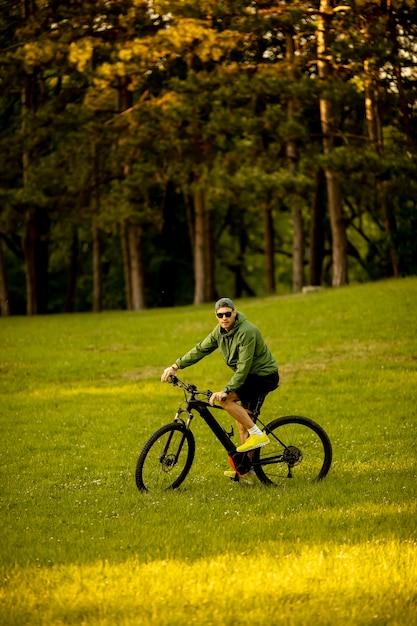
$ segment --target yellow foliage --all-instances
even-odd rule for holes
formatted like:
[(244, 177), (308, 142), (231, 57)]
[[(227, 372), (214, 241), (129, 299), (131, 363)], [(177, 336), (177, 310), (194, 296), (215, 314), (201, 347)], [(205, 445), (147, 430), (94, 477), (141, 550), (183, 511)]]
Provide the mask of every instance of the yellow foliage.
[(363, 93), (364, 91), (364, 83), (362, 78), (360, 75), (356, 75), (348, 82), (354, 86), (358, 93)]
[(93, 51), (93, 46), (91, 38), (85, 38), (76, 42), (71, 42), (69, 50), (69, 61), (77, 66), (77, 71), (83, 72), (87, 63), (91, 60)]
[(98, 108), (104, 108), (107, 106), (111, 106), (114, 101), (114, 90), (109, 86), (111, 75), (107, 77), (94, 77), (92, 84), (92, 88), (87, 93), (84, 101), (85, 105), (93, 109)]
[[(103, 91), (109, 87), (108, 81), (102, 79), (94, 78), (93, 83), (93, 85), (97, 91)], [(88, 103), (88, 98), (86, 98), (86, 103)]]
[(109, 63), (102, 63), (99, 69), (99, 75), (101, 76), (105, 79), (110, 79), (112, 75), (113, 71), (113, 65)]
[(175, 92), (167, 92), (160, 97), (154, 100), (154, 104), (161, 107), (162, 110), (167, 109), (178, 101), (179, 97)]
[(23, 49), (24, 53), (24, 59), (25, 65), (27, 69), (31, 69), (37, 65), (38, 65), (50, 62), (53, 58), (55, 54), (55, 49), (53, 45), (48, 41), (43, 42), (39, 41), (37, 42), (32, 42), (25, 45)]
[(124, 48), (120, 50), (118, 54), (120, 60), (124, 62), (128, 62), (131, 61), (133, 54), (132, 55), (132, 51), (129, 47), (129, 49)]
[(149, 47), (146, 43), (145, 44), (143, 39), (138, 39), (138, 38), (133, 40), (132, 45), (132, 53), (137, 57), (141, 58), (146, 57), (149, 53)]
[(189, 18), (187, 19), (183, 19), (173, 26), (168, 30), (161, 33), (161, 38), (169, 43), (175, 52), (179, 53), (190, 47), (190, 45), (197, 41), (202, 41), (210, 35), (208, 29), (203, 26), (201, 20), (198, 20)]
[(228, 49), (233, 48), (241, 34), (228, 31), (219, 34), (202, 21), (190, 18), (184, 18), (174, 25), (168, 30), (162, 32), (160, 36), (162, 43), (165, 43), (172, 53), (180, 54), (189, 49), (204, 62), (210, 60), (219, 61)]
[(121, 62), (118, 62), (113, 66), (115, 71), (116, 75), (121, 76), (125, 76), (128, 72), (125, 64)]
[(164, 51), (160, 47), (155, 45), (155, 40), (139, 39), (135, 39), (132, 43), (132, 52), (135, 58), (135, 62), (145, 70), (151, 66), (156, 62), (158, 58), (164, 55)]

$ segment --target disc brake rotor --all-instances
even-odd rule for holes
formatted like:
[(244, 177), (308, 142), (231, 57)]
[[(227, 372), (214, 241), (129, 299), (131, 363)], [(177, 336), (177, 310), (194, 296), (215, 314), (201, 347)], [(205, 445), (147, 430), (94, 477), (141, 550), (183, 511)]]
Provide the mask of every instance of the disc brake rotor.
[(163, 471), (168, 472), (169, 472), (176, 463), (175, 455), (169, 455), (165, 457), (164, 458), (161, 462), (162, 467)]

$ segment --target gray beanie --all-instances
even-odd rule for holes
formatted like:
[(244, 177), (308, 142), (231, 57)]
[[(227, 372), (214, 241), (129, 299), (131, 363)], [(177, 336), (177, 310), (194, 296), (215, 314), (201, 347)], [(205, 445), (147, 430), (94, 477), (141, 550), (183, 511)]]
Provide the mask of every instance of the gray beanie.
[(220, 308), (222, 308), (226, 307), (235, 310), (235, 306), (233, 302), (230, 298), (225, 297), (218, 300), (215, 305), (215, 309), (216, 313)]

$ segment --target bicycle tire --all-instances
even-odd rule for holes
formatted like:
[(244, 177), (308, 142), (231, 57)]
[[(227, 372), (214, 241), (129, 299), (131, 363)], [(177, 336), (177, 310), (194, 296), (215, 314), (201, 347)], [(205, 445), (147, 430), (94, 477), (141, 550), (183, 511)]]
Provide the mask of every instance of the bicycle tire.
[(161, 427), (148, 439), (139, 455), (136, 466), (135, 477), (137, 487), (141, 492), (156, 491), (164, 491), (178, 488), (186, 478), (191, 468), (195, 454), (195, 440), (192, 432), (179, 423), (170, 423)]
[(272, 421), (264, 427), (270, 439), (270, 444), (254, 450), (253, 459), (254, 468), (259, 480), (265, 484), (282, 486), (284, 480), (294, 478), (311, 482), (321, 481), (328, 474), (332, 461), (332, 446), (328, 435), (321, 426), (309, 418), (298, 416), (285, 416)]

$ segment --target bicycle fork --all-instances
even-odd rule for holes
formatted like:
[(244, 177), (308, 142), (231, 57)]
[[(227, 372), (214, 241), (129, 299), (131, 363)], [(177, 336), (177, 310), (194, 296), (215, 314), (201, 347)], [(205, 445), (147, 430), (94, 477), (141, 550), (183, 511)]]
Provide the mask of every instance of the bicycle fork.
[[(173, 467), (177, 463), (183, 447), (186, 437), (185, 432), (189, 427), (191, 421), (193, 417), (193, 415), (185, 410), (179, 410), (175, 416), (174, 421), (185, 425), (185, 429), (176, 447), (175, 451), (171, 450), (171, 446), (172, 440), (174, 436), (175, 431), (170, 431), (167, 439), (159, 457), (159, 461), (166, 467)], [(180, 414), (185, 411), (188, 415), (188, 419), (185, 423), (180, 417)]]

